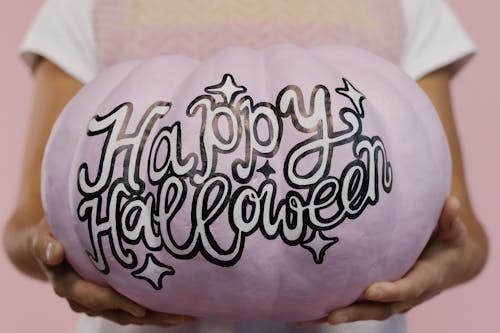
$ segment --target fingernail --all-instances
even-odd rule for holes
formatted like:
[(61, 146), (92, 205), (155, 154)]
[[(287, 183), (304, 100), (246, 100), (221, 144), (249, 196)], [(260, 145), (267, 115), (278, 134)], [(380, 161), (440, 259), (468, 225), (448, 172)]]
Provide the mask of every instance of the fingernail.
[(54, 250), (54, 245), (50, 240), (47, 244), (45, 251), (45, 260), (48, 264), (49, 263), (51, 258), (52, 258), (52, 254)]
[(182, 317), (182, 322), (191, 322), (197, 320), (197, 317), (185, 316)]
[(370, 298), (377, 299), (381, 298), (384, 294), (384, 292), (379, 288), (372, 288), (367, 291), (367, 296)]
[(457, 197), (453, 196), (451, 197), (450, 198), (450, 203), (455, 210), (456, 210), (460, 209), (461, 203), (459, 199)]
[(184, 316), (176, 316), (173, 318), (168, 318), (164, 319), (164, 323), (169, 324), (182, 324), (191, 322), (196, 320), (197, 319), (196, 317)]
[(334, 313), (332, 320), (329, 321), (330, 323), (335, 324), (344, 323), (348, 321), (349, 319), (348, 315), (344, 313), (340, 312), (335, 314)]
[(125, 310), (134, 316), (138, 318), (143, 318), (146, 314), (146, 310), (142, 308), (131, 307)]

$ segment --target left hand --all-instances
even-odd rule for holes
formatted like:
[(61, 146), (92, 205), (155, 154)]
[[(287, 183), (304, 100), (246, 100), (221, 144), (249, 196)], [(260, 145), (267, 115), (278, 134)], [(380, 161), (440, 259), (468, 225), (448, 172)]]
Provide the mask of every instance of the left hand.
[(449, 197), (445, 203), (435, 231), (423, 252), (413, 267), (402, 279), (392, 282), (375, 282), (367, 288), (363, 296), (367, 300), (336, 310), (326, 317), (312, 321), (302, 322), (298, 324), (319, 323), (325, 323), (335, 324), (365, 320), (384, 320), (395, 314), (404, 313), (421, 303), (435, 296), (447, 288), (461, 282), (461, 277), (467, 268), (463, 259), (467, 248), (468, 234), (465, 226), (458, 215), (460, 203), (456, 197)]

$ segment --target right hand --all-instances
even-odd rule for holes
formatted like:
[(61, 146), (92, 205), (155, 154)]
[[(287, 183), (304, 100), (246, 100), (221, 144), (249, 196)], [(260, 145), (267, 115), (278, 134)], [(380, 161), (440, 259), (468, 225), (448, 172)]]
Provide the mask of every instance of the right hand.
[(52, 236), (49, 226), (44, 218), (33, 227), (30, 237), (31, 252), (52, 285), (54, 290), (57, 295), (67, 300), (72, 310), (79, 313), (84, 313), (90, 316), (99, 316), (122, 325), (132, 324), (143, 325), (171, 326), (193, 321), (197, 318), (182, 315), (168, 314), (156, 312), (146, 309), (110, 288), (97, 285), (83, 280), (70, 266), (65, 260), (64, 250), (62, 244)]

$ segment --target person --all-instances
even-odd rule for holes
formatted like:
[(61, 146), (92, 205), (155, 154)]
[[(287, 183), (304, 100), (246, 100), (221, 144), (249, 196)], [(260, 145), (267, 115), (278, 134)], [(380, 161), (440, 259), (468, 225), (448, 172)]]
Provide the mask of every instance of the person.
[[(22, 57), (32, 70), (35, 81), (34, 109), (31, 118), (24, 161), (20, 195), (15, 209), (6, 225), (4, 240), (6, 251), (16, 267), (31, 277), (51, 282), (56, 294), (66, 299), (73, 310), (84, 314), (78, 328), (78, 332), (302, 332), (374, 332), (397, 333), (407, 331), (403, 313), (449, 288), (470, 280), (480, 272), (488, 256), (488, 238), (472, 209), (467, 191), (458, 138), (453, 119), (449, 83), (453, 76), (475, 52), (475, 46), (445, 2), (441, 0), (358, 0), (354, 1), (324, 0), (227, 1), (95, 0), (47, 0), (27, 34), (21, 48)], [(366, 289), (364, 301), (333, 312), (327, 317), (307, 323), (248, 322), (236, 323), (158, 313), (146, 309), (114, 291), (83, 280), (65, 262), (63, 246), (52, 235), (45, 218), (40, 195), (40, 169), (44, 148), (53, 123), (64, 106), (79, 89), (106, 67), (133, 58), (141, 58), (168, 53), (181, 53), (203, 59), (225, 46), (234, 44), (259, 47), (282, 42), (295, 43), (305, 47), (331, 43), (349, 44), (362, 47), (396, 63), (419, 83), (436, 107), (448, 137), (453, 161), (452, 187), (433, 236), (416, 264), (402, 279), (392, 282), (377, 282)]]

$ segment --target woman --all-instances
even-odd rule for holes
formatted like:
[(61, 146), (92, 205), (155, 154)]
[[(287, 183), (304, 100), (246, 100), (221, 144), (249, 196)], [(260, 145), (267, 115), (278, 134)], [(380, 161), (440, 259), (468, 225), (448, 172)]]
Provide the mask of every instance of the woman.
[[(19, 269), (32, 277), (50, 281), (56, 294), (67, 299), (73, 310), (85, 313), (96, 318), (83, 317), (78, 332), (261, 332), (405, 332), (403, 313), (448, 288), (466, 281), (477, 275), (484, 265), (488, 251), (487, 238), (472, 209), (466, 189), (459, 145), (450, 101), (449, 82), (453, 75), (475, 50), (473, 45), (445, 3), (439, 0), (319, 1), (274, 1), (270, 4), (263, 1), (222, 1), (81, 0), (72, 2), (65, 0), (48, 0), (27, 35), (22, 47), (24, 58), (33, 70), (35, 81), (35, 109), (32, 116), (24, 164), (20, 198), (6, 228), (4, 242), (10, 258)], [(110, 289), (97, 286), (83, 280), (64, 262), (64, 248), (51, 234), (45, 219), (40, 197), (40, 166), (45, 144), (53, 123), (68, 100), (103, 68), (128, 59), (167, 53), (182, 53), (199, 58), (206, 58), (222, 47), (233, 44), (261, 47), (279, 42), (292, 42), (306, 47), (320, 44), (337, 43), (351, 44), (365, 48), (396, 63), (416, 80), (428, 95), (439, 113), (449, 140), (453, 161), (453, 176), (451, 194), (444, 207), (436, 232), (418, 262), (408, 274), (399, 281), (374, 283), (364, 293), (368, 301), (338, 310), (311, 326), (263, 322), (247, 323), (232, 323), (204, 320), (175, 315), (155, 313), (142, 307)], [(145, 325), (120, 328), (113, 323)]]

